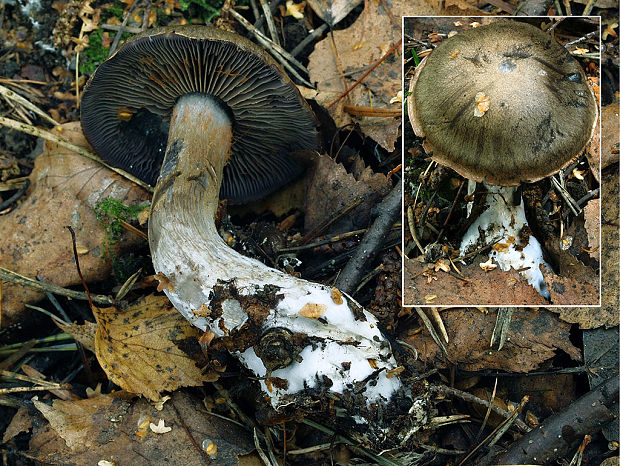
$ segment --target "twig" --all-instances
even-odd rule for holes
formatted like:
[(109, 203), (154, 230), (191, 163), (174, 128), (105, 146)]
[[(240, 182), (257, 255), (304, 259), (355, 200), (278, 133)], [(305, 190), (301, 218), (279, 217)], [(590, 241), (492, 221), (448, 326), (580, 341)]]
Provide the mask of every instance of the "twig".
[(599, 35), (599, 31), (598, 29), (589, 33), (588, 33), (582, 37), (573, 41), (569, 42), (563, 46), (566, 48), (588, 40)]
[(401, 117), (402, 111), (399, 109), (397, 110), (380, 108), (348, 105), (344, 105), (343, 110), (351, 115), (356, 116), (360, 116), (379, 117), (388, 118)]
[(516, 410), (511, 415), (508, 419), (506, 419), (492, 432), (481, 442), (477, 445), (463, 458), (459, 461), (458, 466), (462, 466), (468, 464), (468, 460), (480, 449), (487, 444), (492, 445), (506, 432), (512, 423), (517, 419), (519, 414), (525, 405), (529, 400), (529, 396), (525, 395)]
[(342, 94), (335, 100), (327, 105), (328, 108), (333, 106), (346, 96), (363, 81), (366, 77), (388, 57), (397, 50), (400, 46), (402, 42), (402, 38), (388, 50), (384, 56), (383, 56), (369, 69), (347, 90)]
[(563, 22), (566, 18), (565, 17), (562, 17), (558, 18), (554, 18), (555, 22), (545, 31), (548, 33), (549, 33), (552, 31)]
[(115, 51), (121, 38), (123, 30), (125, 27), (134, 9), (141, 0), (134, 0), (126, 14), (115, 36), (114, 40), (111, 45), (108, 57), (110, 57)]
[(109, 169), (138, 185), (150, 192), (153, 192), (153, 188), (141, 180), (121, 169), (112, 166), (108, 164), (95, 154), (83, 147), (74, 144), (48, 131), (14, 120), (0, 116), (0, 126), (6, 126), (34, 136), (39, 137), (59, 145), (75, 152), (83, 156), (99, 163)]
[(585, 435), (580, 445), (568, 466), (581, 466), (583, 458), (583, 454), (587, 445), (591, 442), (592, 438), (590, 435)]
[(368, 264), (373, 260), (377, 253), (380, 246), (383, 242), (387, 233), (400, 213), (401, 204), (402, 184), (398, 181), (395, 186), (376, 208), (377, 216), (371, 227), (367, 231), (352, 257), (342, 271), (335, 283), (335, 286), (347, 293), (353, 292)]
[(0, 94), (6, 98), (18, 103), (29, 110), (40, 116), (52, 124), (52, 125), (59, 126), (60, 124), (50, 116), (42, 110), (32, 103), (20, 95), (11, 90), (4, 86), (0, 85)]
[(9, 179), (1, 183), (0, 184), (0, 192), (10, 191), (22, 188), (25, 185), (30, 183), (29, 177), (26, 176), (22, 177)]
[(285, 248), (278, 249), (277, 253), (284, 253), (293, 252), (310, 249), (326, 244), (337, 242), (347, 238), (359, 235), (365, 233), (368, 229), (360, 229), (327, 238), (327, 239), (319, 241), (298, 246), (293, 246)]
[(582, 209), (581, 208), (568, 192), (553, 175), (551, 179), (553, 185), (556, 190), (560, 195), (566, 202), (571, 210), (575, 216), (579, 215)]
[(589, 16), (592, 10), (596, 4), (597, 0), (588, 0), (588, 1), (586, 5), (582, 14), (584, 16)]
[(17, 189), (16, 193), (15, 193), (7, 199), (0, 203), (0, 212), (7, 208), (16, 201), (23, 195), (30, 185), (30, 181), (27, 177), (25, 182), (22, 186)]
[[(4, 268), (0, 266), (0, 280), (45, 292), (50, 292), (59, 295), (82, 300), (88, 300), (86, 293), (63, 288), (59, 286), (47, 283), (40, 282), (31, 278), (26, 277)], [(105, 295), (91, 295), (92, 301), (101, 304), (114, 304), (114, 299)]]
[(521, 414), (525, 406), (529, 401), (529, 396), (527, 395), (522, 398), (522, 399), (512, 414), (509, 418), (503, 421), (495, 430), (489, 437), (493, 436), (492, 437), (488, 444), (490, 448), (491, 447), (496, 444), (499, 440), (517, 420), (519, 415)]
[[(429, 391), (446, 396), (450, 395), (451, 396), (457, 397), (465, 401), (481, 405), (492, 410), (495, 413), (505, 418), (509, 418), (512, 413), (503, 409), (495, 404), (492, 404), (488, 401), (466, 392), (444, 385), (431, 385)], [(521, 432), (529, 432), (531, 429), (521, 420), (517, 419), (514, 424)]]
[[(299, 75), (295, 69), (290, 65), (292, 64), (307, 75), (309, 75), (308, 70), (294, 57), (272, 41), (259, 31), (241, 15), (232, 8), (229, 7), (225, 10), (230, 13), (240, 24), (253, 34), (256, 39), (265, 47), (272, 51), (275, 58), (295, 77), (306, 86), (313, 87), (310, 83)], [(225, 8), (222, 9), (224, 12)]]
[(278, 35), (270, 8), (266, 0), (260, 0), (260, 4), (263, 11), (264, 17), (267, 24), (270, 35), (272, 40), (275, 44), (279, 46), (281, 45), (279, 39)]
[[(270, 10), (272, 14), (277, 10), (278, 6), (281, 2), (283, 0), (271, 0), (270, 3)], [(261, 15), (260, 16), (254, 23), (254, 27), (260, 30), (265, 22), (265, 17)]]
[[(342, 84), (344, 91), (344, 95), (348, 95), (349, 90), (346, 77), (344, 76), (344, 72), (338, 51), (338, 50), (334, 36), (334, 32), (332, 27), (329, 33), (329, 40), (336, 65)], [(347, 96), (347, 102), (350, 102), (350, 98)]]
[(598, 197), (600, 192), (600, 188), (596, 188), (596, 189), (590, 191), (585, 195), (583, 197), (576, 201), (576, 204), (581, 207), (582, 206), (588, 201), (593, 198)]
[(489, 406), (488, 406), (482, 423), (476, 435), (474, 442), (478, 442), (479, 437), (483, 432), (487, 424), (490, 415), (492, 410), (491, 408), (494, 404), (497, 390), (498, 381), (497, 377), (494, 382), (494, 386), (489, 401)]
[[(250, 0), (250, 4), (254, 18), (255, 18), (255, 23), (261, 18), (260, 12), (257, 5), (256, 0)], [(255, 27), (260, 30), (260, 28), (255, 24)]]
[(408, 205), (407, 212), (407, 217), (409, 229), (411, 235), (414, 242), (418, 248), (422, 255), (424, 255), (424, 250), (417, 236), (416, 228), (415, 224), (415, 220), (412, 207)]
[[(605, 423), (612, 421), (616, 418), (613, 412), (612, 405), (618, 398), (620, 380), (617, 375), (610, 378), (592, 390), (573, 402), (562, 411), (548, 418), (536, 428), (510, 445), (507, 451), (497, 457), (489, 455), (483, 459), (482, 465), (495, 464), (519, 464), (528, 463), (535, 457), (539, 462), (547, 464), (553, 463), (556, 459), (566, 456), (574, 446), (572, 446), (586, 435), (592, 435), (599, 431)], [(570, 426), (572, 442), (568, 441), (564, 432), (565, 426)]]
[(299, 43), (296, 47), (291, 50), (290, 54), (295, 57), (300, 53), (312, 42), (319, 36), (325, 32), (329, 28), (326, 22), (320, 26), (316, 28)]
[(373, 460), (376, 464), (384, 466), (402, 466), (401, 464), (389, 459), (375, 454), (369, 451), (364, 448), (358, 447), (356, 443), (328, 428), (318, 423), (307, 418), (305, 418), (300, 422), (323, 432), (334, 439), (334, 442), (338, 442), (346, 444), (354, 452), (365, 456)]
[(21, 392), (40, 391), (66, 390), (71, 388), (70, 384), (56, 384), (54, 385), (44, 386), (22, 387), (4, 388), (0, 389), (0, 396), (5, 394)]
[(444, 222), (435, 242), (439, 242), (442, 237), (446, 227), (447, 227), (450, 219), (454, 210), (462, 189), (465, 183), (463, 180), (460, 184), (453, 202), (448, 214)]
[[(116, 24), (99, 24), (99, 27), (104, 30), (116, 31), (120, 31), (121, 30), (121, 26)], [(133, 34), (137, 34), (143, 32), (143, 30), (138, 27), (126, 26), (123, 28), (123, 32)]]
[(572, 15), (572, 11), (570, 3), (570, 0), (563, 0), (564, 5), (567, 17)]
[(94, 307), (90, 292), (87, 284), (82, 274), (79, 261), (79, 256), (77, 251), (76, 238), (75, 232), (71, 226), (65, 226), (70, 233), (72, 240), (72, 244), (73, 252), (76, 268), (79, 278), (86, 293), (89, 304), (91, 309)]
[(346, 215), (361, 204), (365, 200), (362, 198), (358, 198), (345, 206), (341, 210), (337, 212), (330, 218), (322, 222), (318, 225), (311, 229), (302, 239), (299, 243), (301, 245), (305, 245), (324, 231), (332, 224), (339, 219)]

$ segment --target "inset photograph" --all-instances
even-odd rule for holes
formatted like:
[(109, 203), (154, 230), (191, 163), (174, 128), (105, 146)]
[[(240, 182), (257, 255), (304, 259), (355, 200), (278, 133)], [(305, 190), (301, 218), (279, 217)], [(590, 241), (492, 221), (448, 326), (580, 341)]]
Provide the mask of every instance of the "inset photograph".
[(404, 17), (403, 22), (404, 95), (403, 142), (403, 304), (419, 306), (600, 306), (600, 260), (599, 109), (600, 17)]

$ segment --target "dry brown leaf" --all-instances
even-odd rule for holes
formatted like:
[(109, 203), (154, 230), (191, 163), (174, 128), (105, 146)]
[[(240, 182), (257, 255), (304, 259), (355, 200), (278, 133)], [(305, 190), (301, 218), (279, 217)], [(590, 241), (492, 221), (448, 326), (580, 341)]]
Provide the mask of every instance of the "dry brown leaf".
[[(98, 222), (93, 209), (97, 202), (107, 197), (121, 200), (127, 204), (140, 204), (150, 197), (148, 193), (95, 162), (54, 144), (47, 143), (44, 152), (35, 159), (35, 167), (30, 176), (31, 185), (27, 195), (19, 206), (8, 214), (0, 216), (0, 250), (2, 254), (2, 266), (23, 275), (34, 278), (40, 276), (43, 280), (61, 286), (72, 286), (80, 283), (75, 266), (70, 235), (65, 226), (71, 225), (75, 231), (77, 242), (89, 252), (80, 256), (81, 270), (87, 282), (95, 282), (109, 277), (113, 261), (103, 261), (101, 248), (106, 234)], [(2, 290), (2, 326), (7, 325), (17, 320), (26, 303), (35, 302), (43, 297), (43, 293), (4, 282)], [(87, 147), (79, 123), (62, 124), (62, 135), (75, 144)], [(143, 239), (131, 234), (125, 234), (122, 240), (113, 250), (145, 243)]]
[(95, 398), (73, 401), (55, 400), (51, 406), (39, 400), (33, 400), (35, 406), (43, 415), (57, 434), (64, 439), (68, 447), (72, 450), (79, 448), (90, 448), (98, 444), (97, 434), (108, 431), (108, 435), (113, 435), (115, 430), (114, 423), (121, 419), (129, 407), (129, 403), (111, 395), (102, 395)]
[(11, 420), (4, 433), (2, 440), (3, 443), (6, 443), (20, 433), (27, 432), (32, 428), (31, 417), (26, 407), (20, 407)]
[[(388, 151), (393, 151), (400, 128), (401, 118), (353, 117), (343, 111), (343, 104), (391, 109), (400, 109), (400, 105), (388, 103), (401, 89), (401, 63), (399, 51), (389, 57), (367, 76), (359, 86), (337, 104), (331, 107), (328, 105), (346, 91), (339, 70), (330, 35), (319, 42), (310, 56), (309, 70), (311, 81), (316, 83), (318, 92), (316, 101), (327, 108), (339, 128), (354, 121), (360, 126), (362, 132), (377, 142)], [(383, 56), (385, 52), (401, 38), (400, 15), (430, 15), (438, 13), (423, 0), (406, 1), (396, 0), (390, 3), (392, 19), (384, 7), (387, 2), (368, 2), (365, 9), (353, 25), (346, 29), (334, 31), (334, 40), (343, 71), (348, 74), (346, 80), (348, 89), (363, 75), (365, 71)]]
[[(173, 393), (173, 401), (166, 403), (162, 411), (158, 411), (151, 403), (144, 399), (135, 399), (128, 401), (121, 400), (122, 392), (84, 400), (76, 404), (55, 401), (52, 406), (45, 405), (44, 409), (52, 419), (49, 424), (37, 413), (34, 420), (34, 427), (29, 454), (44, 464), (85, 464), (94, 465), (103, 460), (122, 465), (144, 464), (145, 458), (153, 465), (188, 464), (204, 464), (204, 457), (192, 444), (183, 423), (199, 445), (212, 441), (217, 447), (217, 454), (213, 459), (212, 464), (236, 465), (238, 456), (246, 454), (254, 449), (251, 437), (245, 430), (230, 422), (211, 415), (206, 411), (200, 397), (179, 392)], [(166, 426), (171, 426), (173, 430), (163, 435), (152, 433), (148, 427), (150, 422), (156, 422), (164, 418)], [(137, 435), (140, 426), (146, 422), (145, 435)], [(67, 447), (63, 435), (70, 439), (74, 449)], [(75, 431), (79, 425), (86, 430), (82, 433)]]
[(612, 164), (617, 165), (620, 158), (620, 149), (618, 125), (620, 109), (620, 103), (616, 102), (601, 108), (601, 115), (602, 126), (601, 135), (601, 168), (604, 169)]
[(584, 206), (584, 213), (585, 229), (587, 233), (588, 241), (588, 249), (590, 256), (600, 262), (600, 214), (601, 202), (600, 204), (600, 198), (591, 200)]
[(69, 334), (77, 341), (82, 344), (85, 348), (94, 353), (95, 351), (95, 336), (97, 329), (97, 325), (94, 323), (86, 321), (82, 325), (74, 323), (66, 324), (56, 320), (54, 320), (57, 326), (63, 330), (64, 332)]
[(356, 7), (361, 3), (361, 0), (308, 0), (308, 3), (317, 16), (318, 16), (325, 22), (331, 26), (333, 26), (343, 19)]
[(335, 234), (368, 227), (370, 211), (373, 205), (390, 191), (391, 187), (385, 175), (373, 172), (370, 167), (360, 170), (356, 170), (357, 176), (347, 172), (343, 165), (336, 162), (329, 156), (318, 156), (309, 177), (306, 203), (305, 226), (306, 232), (328, 219), (327, 216), (332, 215), (359, 199), (363, 199), (363, 202), (346, 216), (335, 222), (329, 228), (329, 233)]
[[(470, 306), (483, 305), (501, 306), (506, 305), (546, 305), (546, 301), (520, 274), (513, 269), (506, 272), (498, 268), (486, 271), (481, 268), (483, 257), (468, 265), (457, 264), (463, 277), (468, 281), (464, 281), (455, 275), (441, 274), (434, 280), (427, 279), (422, 272), (433, 265), (415, 260), (405, 260), (404, 264), (403, 289), (403, 305), (415, 305), (426, 304), (425, 295), (438, 295), (432, 304), (437, 306), (452, 305)], [(472, 293), (475, 284), (476, 293)]]
[(553, 357), (558, 349), (565, 351), (572, 359), (579, 361), (582, 357), (579, 349), (572, 345), (569, 338), (570, 325), (562, 322), (554, 315), (544, 310), (519, 309), (514, 312), (504, 347), (499, 351), (489, 348), (497, 314), (496, 310), (485, 315), (479, 310), (471, 308), (449, 309), (441, 314), (450, 342), (446, 344), (448, 361), (427, 331), (418, 332), (414, 329), (401, 336), (404, 341), (417, 349), (420, 359), (425, 363), (439, 367), (446, 367), (453, 364), (464, 370), (474, 371), (488, 369), (496, 369), (512, 372), (528, 372), (537, 368), (544, 362)]
[(198, 330), (190, 325), (172, 306), (166, 297), (161, 295), (149, 295), (124, 310), (114, 308), (94, 309), (98, 322), (98, 327), (95, 342), (96, 355), (101, 366), (112, 381), (127, 391), (140, 394), (154, 401), (159, 400), (161, 391), (173, 391), (180, 387), (200, 385), (208, 379), (196, 365), (196, 361), (182, 349), (191, 348), (190, 344), (195, 342), (199, 334)]

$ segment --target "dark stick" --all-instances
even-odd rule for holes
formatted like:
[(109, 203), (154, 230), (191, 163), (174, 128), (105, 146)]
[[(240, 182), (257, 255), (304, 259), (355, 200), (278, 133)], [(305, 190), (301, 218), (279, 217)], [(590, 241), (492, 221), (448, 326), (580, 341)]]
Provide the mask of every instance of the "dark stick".
[(30, 179), (26, 178), (22, 186), (17, 189), (16, 193), (15, 193), (3, 202), (0, 202), (0, 212), (8, 207), (14, 202), (18, 200), (26, 191), (30, 185)]
[(591, 435), (599, 431), (605, 423), (613, 420), (615, 416), (610, 407), (618, 398), (620, 378), (616, 375), (570, 404), (566, 409), (548, 418), (538, 427), (522, 437), (510, 446), (508, 450), (497, 457), (486, 457), (482, 459), (481, 465), (494, 464), (522, 464), (534, 461), (541, 464), (550, 464), (558, 458), (564, 457), (576, 448), (586, 435)]
[(391, 228), (400, 213), (401, 209), (402, 186), (398, 181), (396, 185), (377, 207), (377, 211), (378, 215), (360, 243), (352, 257), (344, 268), (336, 281), (335, 286), (345, 292), (350, 293), (354, 291), (368, 265), (374, 258), (384, 240), (387, 233)]
[(464, 181), (460, 183), (460, 184), (452, 205), (441, 229), (435, 242), (439, 242), (442, 237), (454, 210), (455, 207), (460, 194), (462, 189), (465, 183)]

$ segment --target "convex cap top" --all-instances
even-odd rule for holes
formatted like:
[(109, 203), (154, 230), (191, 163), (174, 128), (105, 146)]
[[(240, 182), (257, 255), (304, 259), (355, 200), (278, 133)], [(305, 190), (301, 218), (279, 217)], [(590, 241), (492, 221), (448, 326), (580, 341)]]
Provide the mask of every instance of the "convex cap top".
[(302, 171), (297, 163), (287, 156), (290, 151), (317, 148), (317, 135), (313, 113), (285, 74), (268, 54), (248, 40), (229, 32), (204, 26), (158, 27), (135, 36), (97, 69), (87, 84), (81, 103), (81, 117), (84, 134), (95, 150), (109, 163), (122, 168), (152, 185), (156, 182), (165, 151), (168, 134), (168, 119), (178, 98), (184, 94), (205, 93), (214, 96), (230, 114), (233, 124), (232, 156), (226, 166), (220, 195), (237, 203), (258, 198), (278, 188)]
[(412, 81), (408, 112), (416, 134), (426, 138), (425, 147), (439, 164), (448, 166), (467, 178), (492, 184), (509, 185), (536, 181), (559, 171), (582, 153), (594, 130), (597, 114), (595, 101), (580, 64), (548, 34), (529, 24), (510, 20), (500, 20), (488, 25), (468, 30), (447, 39), (432, 52), (418, 69)]

